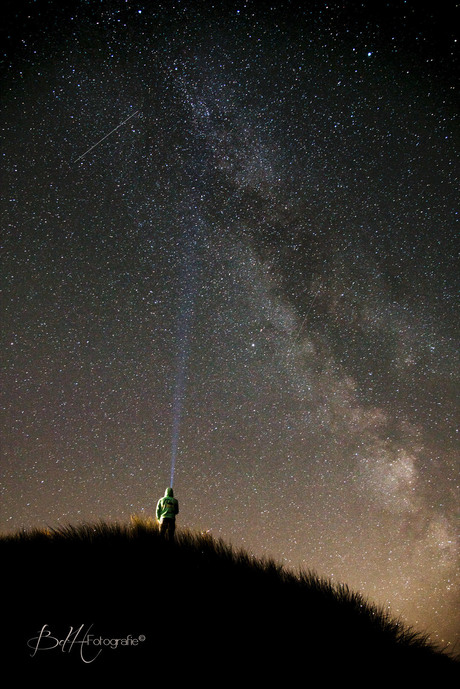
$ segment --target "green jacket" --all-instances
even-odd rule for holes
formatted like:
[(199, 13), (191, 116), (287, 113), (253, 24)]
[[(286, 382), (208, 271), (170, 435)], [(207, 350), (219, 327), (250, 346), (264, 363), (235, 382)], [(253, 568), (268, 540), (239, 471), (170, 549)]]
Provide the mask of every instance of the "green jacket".
[(156, 516), (158, 520), (167, 519), (175, 519), (175, 516), (179, 513), (179, 509), (178, 500), (174, 496), (172, 488), (168, 487), (165, 492), (164, 497), (160, 498), (157, 504), (156, 512)]

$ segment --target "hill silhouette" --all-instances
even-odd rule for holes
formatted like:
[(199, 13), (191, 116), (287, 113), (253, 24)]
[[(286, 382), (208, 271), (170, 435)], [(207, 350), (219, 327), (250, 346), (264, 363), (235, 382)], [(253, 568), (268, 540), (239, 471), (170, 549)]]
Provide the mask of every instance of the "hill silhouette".
[(173, 542), (162, 538), (154, 521), (134, 517), (129, 524), (86, 524), (55, 529), (22, 531), (0, 537), (3, 593), (6, 611), (1, 642), (4, 660), (11, 664), (17, 678), (83, 677), (92, 687), (91, 678), (118, 679), (116, 686), (132, 686), (134, 677), (163, 677), (166, 672), (171, 681), (197, 679), (219, 683), (232, 680), (254, 682), (284, 678), (299, 681), (350, 679), (360, 686), (377, 679), (394, 683), (395, 678), (436, 680), (436, 687), (459, 676), (459, 662), (429, 643), (428, 638), (397, 621), (345, 585), (335, 585), (312, 572), (287, 570), (271, 558), (257, 558), (209, 535), (178, 528)]

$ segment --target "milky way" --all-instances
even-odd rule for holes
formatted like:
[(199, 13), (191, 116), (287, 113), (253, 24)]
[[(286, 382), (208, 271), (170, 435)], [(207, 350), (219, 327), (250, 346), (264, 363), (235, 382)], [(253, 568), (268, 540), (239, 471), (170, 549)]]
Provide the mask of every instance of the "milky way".
[(180, 525), (210, 532), (248, 550), (343, 581), (443, 643), (459, 644), (458, 438), (458, 245), (456, 240), (458, 157), (456, 19), (450, 9), (394, 0), (387, 3), (275, 3), (262, 11), (257, 3), (141, 2), (16, 3), (7, 12), (2, 68), (2, 419), (0, 528), (4, 531), (93, 520), (128, 520), (131, 514), (151, 515), (170, 478), (172, 453), (176, 456), (174, 486), (180, 504)]

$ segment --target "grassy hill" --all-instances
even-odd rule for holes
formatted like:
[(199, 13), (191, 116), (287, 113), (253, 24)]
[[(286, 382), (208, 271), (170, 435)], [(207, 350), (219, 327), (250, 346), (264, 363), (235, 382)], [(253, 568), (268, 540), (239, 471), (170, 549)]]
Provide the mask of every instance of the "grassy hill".
[(293, 573), (270, 559), (259, 559), (207, 535), (178, 528), (174, 542), (163, 540), (154, 521), (133, 518), (129, 524), (88, 524), (51, 530), (34, 530), (1, 537), (2, 591), (5, 612), (1, 643), (4, 659), (14, 667), (17, 677), (83, 677), (91, 686), (102, 678), (118, 680), (115, 686), (136, 686), (135, 678), (168, 676), (171, 681), (196, 679), (219, 684), (225, 680), (252, 683), (281, 679), (309, 684), (327, 680), (350, 679), (362, 686), (374, 680), (394, 683), (394, 679), (433, 679), (437, 686), (460, 676), (459, 663), (430, 644), (426, 639), (346, 587), (336, 586), (310, 572)]

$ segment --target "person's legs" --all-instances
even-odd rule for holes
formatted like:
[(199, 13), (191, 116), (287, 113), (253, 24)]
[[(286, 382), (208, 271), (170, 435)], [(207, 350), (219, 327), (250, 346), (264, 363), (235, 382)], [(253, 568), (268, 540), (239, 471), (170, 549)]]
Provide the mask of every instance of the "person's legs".
[(167, 519), (167, 529), (166, 534), (169, 539), (173, 539), (174, 538), (175, 530), (175, 520), (173, 519)]
[(175, 532), (175, 519), (166, 519), (161, 520), (160, 527), (160, 533), (167, 538), (174, 538)]

